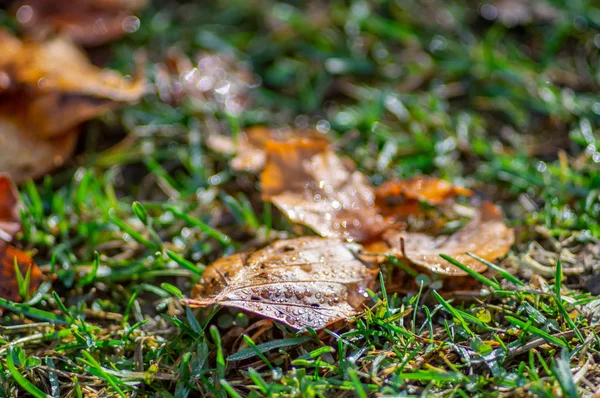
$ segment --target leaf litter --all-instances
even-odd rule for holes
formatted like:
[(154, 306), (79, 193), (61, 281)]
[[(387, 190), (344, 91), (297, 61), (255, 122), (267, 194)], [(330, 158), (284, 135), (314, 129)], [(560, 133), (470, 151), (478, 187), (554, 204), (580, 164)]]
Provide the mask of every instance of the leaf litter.
[[(481, 215), (457, 233), (447, 238), (436, 238), (424, 234), (404, 232), (401, 220), (412, 214), (419, 214), (422, 201), (436, 207), (458, 195), (471, 196), (471, 191), (431, 177), (417, 177), (406, 181), (391, 180), (376, 189), (351, 161), (337, 156), (325, 136), (319, 133), (254, 127), (231, 139), (209, 136), (207, 145), (235, 155), (231, 162), (233, 171), (261, 172), (262, 195), (293, 222), (310, 227), (323, 238), (308, 237), (276, 242), (256, 252), (239, 254), (219, 260), (209, 267), (192, 293), (193, 299), (183, 300), (187, 305), (201, 307), (217, 304), (239, 308), (271, 318), (298, 329), (309, 327), (320, 329), (335, 321), (356, 314), (365, 301), (365, 292), (374, 282), (373, 273), (356, 256), (364, 248), (355, 242), (377, 242), (392, 254), (406, 259), (433, 272), (448, 275), (464, 275), (462, 271), (438, 257), (440, 253), (448, 254), (480, 273), (486, 266), (465, 255), (468, 250), (485, 259), (494, 260), (507, 252), (515, 238), (493, 208), (482, 207)], [(145, 85), (141, 77), (131, 78), (91, 65), (86, 56), (69, 41), (61, 38), (38, 42), (20, 41), (6, 32), (0, 32), (0, 46), (6, 55), (0, 63), (0, 122), (3, 126), (0, 141), (7, 143), (0, 155), (0, 170), (7, 172), (18, 182), (43, 175), (69, 158), (74, 148), (79, 124), (117, 106), (137, 101), (144, 93)], [(205, 53), (195, 66), (184, 57), (172, 53), (172, 59), (158, 70), (158, 88), (161, 98), (176, 102), (176, 94), (182, 90), (194, 101), (202, 103), (214, 97), (232, 112), (243, 107), (246, 90), (252, 85), (250, 76), (227, 66), (223, 59)], [(19, 271), (29, 275), (33, 288), (40, 283), (42, 275), (28, 255), (5, 243), (0, 246), (4, 277), (3, 294), (7, 299), (20, 299), (14, 262), (16, 257)], [(7, 184), (8, 178), (0, 181), (5, 184), (0, 224), (3, 237), (12, 239), (20, 227), (10, 194), (15, 188)], [(229, 80), (238, 81), (239, 90), (230, 91), (231, 96), (220, 98), (219, 86)], [(497, 244), (485, 247), (491, 235)], [(63, 66), (66, 62), (70, 67), (67, 74)], [(15, 160), (14, 153), (24, 153)]]
[[(255, 130), (264, 140), (266, 163), (260, 177), (263, 198), (273, 203), (293, 222), (308, 226), (321, 236), (278, 241), (256, 252), (238, 254), (218, 260), (205, 270), (202, 278), (192, 291), (192, 298), (183, 300), (184, 304), (194, 307), (220, 305), (242, 309), (270, 318), (297, 329), (308, 327), (320, 329), (334, 321), (354, 314), (365, 301), (363, 291), (374, 283), (373, 274), (376, 270), (368, 269), (361, 260), (373, 259), (375, 263), (385, 261), (385, 257), (372, 257), (373, 252), (396, 256), (435, 273), (448, 276), (463, 276), (467, 273), (441, 258), (439, 254), (447, 254), (477, 272), (484, 272), (488, 266), (469, 256), (468, 251), (491, 262), (507, 253), (514, 241), (514, 232), (505, 225), (501, 211), (490, 203), (483, 204), (474, 219), (453, 235), (439, 237), (403, 230), (404, 225), (395, 221), (417, 213), (421, 201), (438, 206), (458, 195), (471, 196), (471, 191), (432, 177), (417, 177), (404, 181), (392, 180), (376, 190), (365, 175), (355, 169), (353, 163), (337, 156), (331, 149), (327, 140), (296, 136), (283, 141), (270, 139), (270, 130)], [(356, 242), (367, 243), (366, 249)]]

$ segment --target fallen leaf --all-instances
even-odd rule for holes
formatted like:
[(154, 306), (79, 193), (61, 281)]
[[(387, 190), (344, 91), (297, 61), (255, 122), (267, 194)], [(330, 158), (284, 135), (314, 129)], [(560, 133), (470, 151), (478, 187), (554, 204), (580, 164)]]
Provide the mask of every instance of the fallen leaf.
[[(20, 250), (6, 243), (11, 240), (21, 227), (19, 211), (21, 204), (16, 186), (12, 182), (8, 176), (0, 173), (0, 297), (12, 301), (21, 301), (18, 280), (15, 270), (15, 258), (21, 274), (25, 279), (28, 272), (30, 273), (29, 280), (29, 291), (30, 293), (38, 287), (42, 280), (42, 273), (29, 256)], [(0, 307), (0, 315), (3, 311)]]
[(72, 155), (77, 138), (77, 131), (73, 131), (55, 139), (44, 140), (37, 138), (33, 132), (21, 129), (11, 121), (5, 119), (0, 114), (0, 170), (7, 172), (12, 176), (17, 183), (21, 183), (31, 178), (35, 179), (45, 174), (52, 169), (62, 166)]
[(135, 80), (124, 76), (117, 72), (92, 65), (84, 53), (71, 42), (63, 38), (57, 38), (43, 42), (20, 41), (5, 31), (0, 31), (0, 48), (3, 52), (3, 56), (0, 60), (0, 70), (5, 75), (3, 87), (8, 88), (21, 88), (25, 86), (35, 94), (56, 92), (60, 93), (87, 96), (118, 102), (129, 102), (138, 100), (145, 90), (145, 83), (140, 72)]
[(248, 130), (239, 137), (237, 142), (238, 146), (236, 155), (231, 161), (231, 166), (233, 170), (238, 172), (243, 171), (257, 173), (263, 169), (266, 161), (266, 156), (264, 148), (266, 141), (273, 139), (276, 140), (277, 130), (268, 129), (257, 127)]
[(0, 241), (10, 241), (17, 233), (21, 228), (20, 216), (19, 211), (20, 206), (19, 195), (16, 187), (9, 177), (7, 175), (0, 173)]
[(29, 271), (30, 272), (29, 293), (34, 292), (42, 281), (43, 277), (41, 272), (37, 266), (27, 254), (16, 248), (7, 244), (0, 242), (0, 297), (8, 300), (17, 302), (21, 301), (17, 276), (15, 272), (15, 257), (21, 273), (24, 279)]
[(281, 130), (259, 126), (247, 129), (238, 139), (238, 146), (236, 155), (231, 162), (231, 166), (234, 171), (243, 171), (255, 173), (259, 172), (264, 168), (266, 160), (266, 153), (265, 149), (267, 141), (287, 141), (295, 139), (305, 139), (323, 145), (329, 145), (329, 140), (323, 135), (317, 132), (311, 131)]
[(559, 16), (557, 9), (547, 2), (536, 0), (498, 0), (492, 6), (496, 9), (488, 17), (496, 17), (501, 23), (510, 28), (520, 25), (525, 25), (534, 22), (550, 22), (557, 19)]
[[(439, 254), (445, 254), (453, 258), (477, 272), (484, 272), (488, 267), (465, 253), (470, 252), (488, 261), (493, 261), (507, 253), (514, 242), (514, 231), (505, 225), (501, 211), (492, 204), (487, 203), (482, 205), (478, 216), (453, 235), (436, 238), (427, 234), (389, 230), (382, 236), (393, 254), (401, 258), (405, 258), (414, 264), (420, 266), (438, 274), (453, 276), (467, 275), (464, 271), (440, 258)], [(368, 248), (369, 251), (377, 251), (382, 252), (386, 249), (380, 245)]]
[(156, 84), (160, 98), (164, 102), (174, 105), (178, 105), (184, 100), (190, 100), (190, 105), (200, 111), (213, 110), (218, 107), (230, 114), (239, 115), (250, 103), (249, 91), (260, 85), (260, 78), (251, 73), (247, 64), (237, 59), (230, 54), (214, 54), (203, 52), (196, 55), (197, 62), (192, 62), (186, 55), (175, 49), (171, 49), (162, 63), (155, 64)]
[(375, 197), (372, 186), (361, 172), (352, 170), (353, 165), (346, 163), (328, 148), (328, 143), (324, 141), (301, 139), (294, 139), (286, 142), (266, 141), (267, 162), (261, 176), (262, 192), (263, 198), (275, 204), (291, 221), (308, 226), (323, 237), (340, 238), (347, 240), (366, 241), (378, 236), (391, 225), (378, 211), (375, 206)]
[(0, 171), (7, 172), (18, 183), (30, 178), (37, 178), (55, 167), (62, 165), (71, 155), (77, 139), (77, 126), (81, 123), (118, 106), (138, 100), (144, 94), (145, 84), (141, 75), (134, 79), (124, 77), (116, 72), (93, 66), (81, 51), (70, 42), (60, 38), (41, 43), (22, 42), (5, 31), (0, 31), (0, 53), (4, 54), (0, 61)]
[(333, 322), (356, 314), (366, 299), (366, 289), (371, 287), (374, 280), (374, 273), (355, 257), (355, 252), (360, 249), (360, 245), (342, 242), (338, 240), (313, 237), (305, 237), (296, 239), (276, 241), (265, 248), (252, 253), (243, 253), (223, 258), (210, 265), (205, 271), (198, 285), (192, 290), (192, 298), (183, 300), (184, 304), (193, 307), (206, 307), (214, 305), (220, 305), (237, 308), (270, 318), (297, 329), (307, 328), (321, 329)]
[(147, 0), (73, 0), (67, 1), (45, 0), (25, 0), (15, 2), (12, 7), (23, 32), (39, 41), (57, 33), (66, 36), (76, 43), (86, 46), (97, 46), (119, 38), (135, 31), (139, 28), (139, 19), (134, 15), (134, 11), (139, 10), (147, 4)]
[(392, 180), (384, 183), (376, 189), (376, 198), (375, 203), (384, 215), (395, 217), (399, 219), (403, 219), (410, 215), (421, 214), (420, 202), (424, 202), (434, 205), (438, 205), (458, 195), (469, 196), (473, 194), (471, 190), (453, 185), (446, 181), (432, 177), (424, 176), (419, 176), (404, 180)]
[(313, 131), (300, 131), (296, 130), (272, 128), (261, 126), (254, 126), (247, 129), (236, 137), (225, 136), (214, 134), (208, 136), (207, 143), (209, 147), (217, 152), (227, 154), (236, 154), (230, 164), (233, 171), (242, 172), (258, 173), (264, 168), (266, 160), (266, 153), (265, 148), (267, 141), (278, 141), (282, 142), (297, 139), (305, 139), (318, 142), (322, 142), (328, 146), (329, 141), (323, 134)]

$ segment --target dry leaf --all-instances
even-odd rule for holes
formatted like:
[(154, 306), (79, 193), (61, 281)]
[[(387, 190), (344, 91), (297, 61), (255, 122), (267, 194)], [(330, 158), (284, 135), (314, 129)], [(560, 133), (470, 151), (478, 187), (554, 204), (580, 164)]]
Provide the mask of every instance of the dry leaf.
[(276, 140), (276, 130), (258, 127), (247, 129), (238, 139), (237, 155), (231, 161), (231, 166), (233, 170), (238, 172), (243, 171), (258, 173), (264, 168), (266, 157), (264, 148), (266, 141), (272, 139)]
[(97, 67), (91, 64), (84, 53), (69, 41), (63, 38), (57, 38), (44, 42), (22, 42), (5, 31), (0, 31), (0, 46), (3, 56), (0, 60), (0, 70), (4, 74), (2, 86), (6, 88), (20, 88), (24, 86), (36, 93), (50, 93), (54, 92), (85, 96), (118, 102), (129, 102), (138, 100), (145, 90), (145, 82), (140, 76), (136, 79), (127, 78), (114, 71)]
[(493, 5), (494, 11), (490, 10), (484, 17), (493, 20), (496, 16), (499, 21), (508, 27), (514, 27), (520, 25), (525, 25), (532, 22), (550, 22), (557, 19), (559, 16), (557, 9), (545, 1), (533, 0), (498, 0)]
[(258, 173), (264, 168), (266, 160), (265, 146), (267, 141), (278, 141), (282, 142), (297, 139), (307, 139), (313, 141), (323, 142), (325, 144), (329, 144), (329, 140), (322, 134), (314, 131), (285, 130), (260, 126), (254, 126), (247, 129), (236, 138), (221, 135), (211, 134), (207, 139), (207, 145), (217, 152), (227, 154), (235, 154), (235, 156), (231, 161), (231, 168), (235, 171), (242, 172)]
[[(412, 233), (389, 230), (383, 236), (384, 241), (389, 245), (392, 253), (399, 257), (403, 257), (415, 264), (438, 274), (454, 276), (466, 275), (465, 272), (439, 257), (440, 254), (446, 254), (477, 272), (484, 272), (488, 267), (465, 253), (470, 252), (488, 261), (493, 261), (507, 253), (514, 242), (514, 231), (504, 224), (501, 211), (492, 204), (486, 203), (481, 207), (479, 216), (453, 235), (446, 237), (435, 238), (429, 235), (418, 233)], [(380, 244), (378, 248), (372, 247), (368, 250), (384, 251)], [(402, 240), (405, 244), (402, 249)]]
[(160, 99), (167, 103), (177, 105), (187, 99), (191, 100), (191, 105), (200, 110), (212, 109), (216, 106), (221, 108), (228, 113), (236, 115), (242, 112), (250, 103), (249, 90), (260, 85), (260, 78), (252, 74), (246, 64), (238, 60), (229, 54), (220, 54), (200, 53), (197, 57), (197, 62), (193, 63), (188, 57), (175, 49), (171, 49), (163, 63), (156, 64), (155, 69), (156, 83)]
[[(30, 282), (29, 284), (30, 292), (35, 290), (42, 281), (42, 273), (27, 254), (6, 243), (11, 240), (21, 227), (19, 209), (21, 205), (16, 187), (12, 182), (8, 176), (0, 173), (0, 297), (12, 301), (20, 301), (21, 299), (19, 292), (17, 276), (15, 272), (15, 258), (16, 258), (18, 266), (23, 277), (26, 277), (28, 270), (30, 273)], [(0, 309), (0, 314), (2, 314), (2, 309)]]
[(376, 204), (384, 215), (394, 216), (399, 219), (403, 219), (410, 215), (421, 213), (420, 202), (424, 202), (434, 205), (438, 205), (458, 195), (470, 196), (473, 192), (468, 189), (452, 185), (449, 182), (432, 177), (425, 176), (421, 176), (403, 180), (389, 180), (376, 189)]
[(147, 0), (72, 0), (68, 1), (46, 0), (24, 0), (15, 2), (13, 9), (24, 33), (39, 40), (58, 33), (68, 37), (76, 43), (87, 46), (96, 46), (119, 38), (135, 31), (139, 28), (139, 20), (132, 12), (146, 6)]
[(352, 171), (350, 167), (332, 151), (328, 149), (328, 142), (303, 139), (295, 139), (287, 142), (268, 141), (266, 145), (267, 159), (266, 165), (261, 175), (262, 193), (264, 199), (272, 202), (293, 222), (308, 226), (323, 237), (341, 238), (346, 240), (365, 241), (378, 236), (391, 225), (376, 209), (374, 203), (375, 198), (373, 190), (366, 177), (358, 171)]
[(293, 130), (280, 130), (258, 126), (247, 129), (238, 139), (238, 145), (236, 157), (231, 161), (231, 166), (234, 171), (245, 171), (254, 173), (258, 173), (264, 168), (266, 160), (266, 155), (265, 148), (267, 141), (288, 141), (294, 139), (303, 139), (310, 140), (321, 145), (329, 145), (328, 139), (323, 135), (317, 132), (309, 131), (305, 132)]
[[(43, 278), (41, 271), (29, 256), (24, 252), (4, 243), (0, 242), (0, 297), (12, 301), (21, 301), (18, 286), (18, 280), (15, 271), (14, 263), (16, 258), (21, 274), (25, 279), (27, 272), (30, 272), (30, 280), (29, 287), (30, 293), (36, 290)], [(0, 314), (2, 312), (0, 308)]]
[(309, 328), (322, 329), (335, 320), (344, 319), (356, 313), (365, 301), (366, 289), (371, 287), (375, 274), (356, 258), (355, 252), (361, 248), (358, 244), (343, 243), (337, 240), (312, 237), (305, 237), (295, 239), (277, 241), (263, 249), (252, 253), (242, 253), (220, 259), (206, 269), (199, 284), (192, 291), (192, 298), (184, 300), (184, 304), (193, 307), (204, 307), (218, 305), (237, 308), (255, 313), (273, 319), (297, 329)]
[(8, 172), (17, 183), (30, 178), (35, 178), (64, 163), (70, 156), (75, 146), (77, 135), (76, 126), (108, 110), (139, 99), (144, 92), (145, 84), (141, 77), (134, 79), (124, 77), (118, 73), (91, 65), (83, 53), (63, 38), (42, 43), (22, 42), (4, 31), (0, 31), (0, 53), (4, 54), (0, 61), (0, 171)]
[(20, 206), (19, 195), (16, 187), (7, 175), (0, 173), (0, 241), (10, 241), (17, 233), (21, 228), (20, 216), (19, 211)]
[(0, 170), (9, 173), (17, 183), (21, 183), (31, 178), (38, 178), (53, 169), (62, 166), (71, 156), (75, 147), (78, 132), (72, 131), (58, 138), (45, 140), (37, 138), (34, 133), (29, 130), (23, 130), (17, 125), (0, 115)]

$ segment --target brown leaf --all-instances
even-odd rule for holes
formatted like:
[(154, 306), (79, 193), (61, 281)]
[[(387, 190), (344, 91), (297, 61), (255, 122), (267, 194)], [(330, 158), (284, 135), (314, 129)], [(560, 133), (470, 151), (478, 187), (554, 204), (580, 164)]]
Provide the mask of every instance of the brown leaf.
[(272, 202), (293, 222), (308, 226), (323, 237), (341, 238), (347, 240), (364, 241), (375, 238), (391, 225), (376, 209), (374, 203), (375, 199), (373, 189), (364, 175), (358, 171), (353, 171), (350, 166), (328, 148), (328, 142), (302, 139), (296, 139), (286, 142), (267, 141), (266, 145), (267, 159), (266, 165), (261, 175), (262, 193), (264, 199)]
[(128, 102), (137, 101), (145, 91), (145, 80), (140, 76), (135, 79), (128, 78), (115, 71), (97, 67), (91, 64), (85, 54), (71, 42), (63, 38), (57, 38), (43, 42), (22, 42), (12, 36), (8, 32), (0, 30), (0, 50), (4, 52), (0, 62), (0, 70), (5, 75), (4, 79), (8, 82), (8, 88), (27, 88), (36, 94), (57, 93), (87, 96), (117, 102)]
[(419, 176), (404, 180), (389, 180), (376, 189), (376, 204), (381, 210), (382, 214), (386, 215), (393, 216), (399, 219), (403, 219), (410, 215), (421, 213), (420, 202), (424, 202), (434, 205), (438, 205), (458, 195), (470, 196), (473, 192), (471, 190), (453, 185), (446, 181), (432, 177), (424, 176)]
[(496, 18), (506, 26), (511, 28), (520, 25), (525, 25), (534, 22), (550, 22), (557, 19), (559, 16), (557, 9), (545, 1), (533, 0), (498, 0), (492, 5), (493, 11), (491, 9), (487, 12), (484, 11), (483, 16), (488, 19), (492, 19)]
[(312, 131), (303, 131), (271, 128), (262, 126), (254, 126), (247, 129), (236, 138), (226, 136), (213, 134), (208, 137), (207, 142), (208, 146), (217, 152), (228, 154), (235, 154), (235, 156), (231, 161), (231, 166), (234, 171), (242, 172), (258, 173), (264, 168), (266, 160), (266, 155), (265, 148), (267, 141), (277, 141), (282, 142), (297, 139), (305, 139), (329, 145), (329, 141), (323, 134)]
[(68, 37), (76, 43), (87, 46), (96, 46), (119, 38), (136, 30), (139, 25), (139, 20), (133, 15), (133, 11), (143, 8), (148, 0), (73, 0), (67, 1), (45, 0), (24, 0), (15, 2), (12, 7), (24, 33), (39, 40), (44, 39), (56, 33), (61, 34)]
[(0, 241), (10, 241), (17, 233), (21, 228), (20, 216), (19, 212), (20, 204), (19, 195), (16, 187), (9, 177), (7, 175), (0, 173)]
[(31, 130), (23, 130), (15, 123), (0, 116), (0, 170), (9, 173), (16, 183), (20, 183), (32, 178), (39, 178), (51, 170), (64, 164), (70, 157), (75, 147), (77, 136), (76, 130), (67, 133), (63, 136), (47, 140), (39, 139)]
[[(440, 254), (446, 254), (477, 272), (484, 272), (488, 267), (465, 253), (470, 252), (488, 261), (493, 261), (507, 253), (514, 242), (514, 231), (504, 224), (502, 214), (499, 209), (490, 203), (481, 206), (479, 216), (457, 232), (450, 236), (436, 238), (430, 235), (389, 230), (383, 236), (384, 241), (389, 245), (392, 253), (401, 258), (405, 258), (414, 264), (425, 268), (435, 273), (452, 276), (466, 275), (465, 272), (439, 257)], [(368, 248), (371, 250), (382, 251), (382, 246)], [(404, 251), (401, 245), (404, 241)]]
[(43, 278), (42, 274), (38, 267), (28, 255), (15, 247), (0, 242), (0, 297), (8, 300), (18, 302), (22, 300), (19, 294), (17, 277), (15, 271), (14, 262), (16, 258), (21, 274), (25, 277), (28, 271), (30, 272), (30, 280), (29, 287), (30, 293), (36, 290)]
[(271, 139), (276, 140), (277, 130), (256, 127), (249, 129), (238, 138), (237, 154), (231, 161), (231, 166), (233, 170), (238, 172), (243, 171), (255, 173), (259, 172), (264, 168), (266, 157), (264, 148), (266, 141)]
[(256, 173), (260, 172), (265, 166), (266, 158), (265, 146), (268, 141), (288, 141), (294, 139), (302, 139), (310, 140), (318, 145), (328, 145), (329, 141), (325, 136), (317, 132), (309, 131), (304, 132), (295, 130), (280, 130), (258, 126), (247, 129), (238, 139), (238, 147), (236, 156), (231, 162), (232, 169), (236, 171), (244, 171)]
[(368, 270), (364, 264), (355, 257), (355, 251), (361, 249), (359, 245), (341, 242), (337, 240), (314, 237), (304, 237), (295, 239), (277, 241), (263, 249), (252, 253), (243, 253), (223, 258), (210, 265), (205, 271), (200, 282), (192, 291), (192, 298), (183, 300), (184, 304), (193, 307), (203, 307), (218, 305), (237, 308), (255, 313), (278, 321), (296, 329), (311, 328), (322, 329), (335, 320), (344, 319), (356, 313), (365, 301), (365, 289), (370, 288), (374, 278), (373, 271)]
[(132, 80), (112, 71), (92, 66), (83, 53), (67, 40), (57, 39), (42, 43), (22, 42), (0, 29), (0, 53), (4, 54), (0, 61), (0, 171), (8, 172), (17, 183), (43, 175), (51, 169), (61, 165), (70, 157), (75, 146), (77, 135), (77, 125), (111, 109), (139, 99), (145, 90), (145, 83), (141, 77)]
[(236, 115), (245, 109), (250, 103), (249, 91), (260, 84), (260, 78), (250, 73), (248, 65), (229, 54), (214, 54), (202, 52), (197, 55), (195, 63), (182, 53), (174, 49), (170, 49), (163, 63), (156, 64), (155, 68), (156, 84), (160, 99), (173, 105), (178, 105), (184, 100), (191, 100), (190, 105), (199, 110), (204, 111), (218, 106), (228, 113)]
[[(30, 293), (38, 287), (42, 280), (42, 275), (39, 269), (27, 254), (6, 243), (11, 240), (21, 227), (19, 211), (21, 204), (16, 186), (15, 186), (7, 175), (0, 173), (0, 297), (12, 301), (21, 301), (18, 285), (18, 281), (14, 265), (16, 260), (22, 276), (25, 277), (28, 271), (30, 272), (30, 281), (29, 283)], [(0, 314), (2, 314), (2, 309), (0, 309)]]

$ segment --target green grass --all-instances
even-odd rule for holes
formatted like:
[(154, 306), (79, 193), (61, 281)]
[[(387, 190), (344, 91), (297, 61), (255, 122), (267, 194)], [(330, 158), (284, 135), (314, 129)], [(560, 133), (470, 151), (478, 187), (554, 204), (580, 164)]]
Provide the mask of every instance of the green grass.
[[(452, 396), (591, 396), (597, 392), (600, 345), (596, 297), (586, 292), (585, 283), (600, 268), (600, 8), (594, 1), (551, 1), (556, 18), (515, 27), (483, 18), (476, 1), (371, 1), (290, 2), (222, 0), (213, 2), (155, 0), (140, 16), (141, 30), (107, 47), (109, 66), (130, 73), (134, 50), (146, 50), (149, 80), (156, 81), (155, 66), (173, 45), (192, 58), (202, 50), (232, 57), (232, 70), (248, 70), (261, 84), (245, 90), (250, 104), (240, 113), (229, 114), (221, 103), (185, 100), (176, 107), (151, 94), (140, 103), (86, 124), (79, 153), (67, 168), (20, 188), (25, 205), (18, 246), (31, 252), (45, 274), (54, 276), (21, 304), (0, 299), (4, 313), (0, 318), (0, 396), (153, 396), (157, 397), (230, 396)], [(260, 198), (256, 176), (233, 173), (226, 157), (207, 148), (203, 138), (210, 132), (233, 134), (252, 124), (321, 128), (339, 140), (341, 153), (351, 156), (374, 183), (426, 173), (474, 188), (477, 197), (500, 204), (518, 238), (511, 254), (489, 274), (468, 279), (479, 283), (457, 292), (454, 280), (417, 275), (421, 289), (403, 290), (399, 263), (382, 266), (383, 289), (377, 288), (365, 313), (339, 330), (300, 333), (230, 309), (189, 310), (178, 303), (199, 279), (204, 267), (222, 256), (269, 242), (283, 231), (293, 236), (298, 231)], [(13, 19), (1, 12), (0, 23), (15, 27)], [(26, 296), (27, 275), (22, 275), (21, 294)], [(109, 149), (128, 134), (127, 145)], [(441, 216), (449, 231), (457, 226)]]

